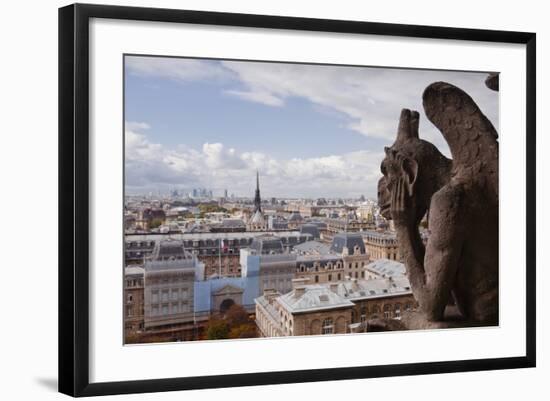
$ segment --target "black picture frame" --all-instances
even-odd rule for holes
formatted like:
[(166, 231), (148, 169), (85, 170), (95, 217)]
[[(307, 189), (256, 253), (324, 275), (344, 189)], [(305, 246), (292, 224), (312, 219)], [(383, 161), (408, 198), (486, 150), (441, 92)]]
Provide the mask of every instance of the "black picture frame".
[[(74, 4), (59, 9), (59, 294), (59, 391), (72, 396), (87, 396), (227, 387), (412, 375), (534, 367), (536, 363), (536, 296), (535, 290), (536, 208), (535, 200), (536, 92), (536, 33), (424, 26), (243, 14), (98, 5)], [(91, 18), (168, 22), (179, 23), (360, 34), (524, 44), (526, 48), (526, 180), (526, 242), (526, 355), (519, 357), (452, 361), (289, 371), (95, 383), (89, 382), (89, 258), (89, 133), (88, 129), (89, 91), (88, 71), (89, 51), (89, 22)]]

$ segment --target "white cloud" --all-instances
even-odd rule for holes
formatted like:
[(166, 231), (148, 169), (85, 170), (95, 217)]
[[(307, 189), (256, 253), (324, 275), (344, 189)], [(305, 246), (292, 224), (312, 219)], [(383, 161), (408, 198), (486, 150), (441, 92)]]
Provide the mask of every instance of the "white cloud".
[(284, 105), (284, 101), (280, 98), (277, 97), (266, 91), (247, 91), (229, 90), (225, 90), (224, 93), (238, 97), (244, 100), (260, 103), (265, 105), (279, 107)]
[(225, 79), (230, 76), (230, 72), (219, 64), (206, 62), (195, 59), (160, 57), (148, 57), (133, 56), (125, 58), (125, 66), (129, 73), (133, 75), (153, 77), (160, 77), (189, 82), (199, 80)]
[(261, 152), (242, 152), (219, 143), (204, 143), (200, 151), (181, 146), (169, 149), (161, 145), (150, 142), (144, 134), (126, 129), (126, 184), (129, 189), (137, 191), (150, 190), (165, 186), (189, 188), (196, 186), (211, 188), (226, 188), (233, 193), (252, 196), (255, 184), (255, 172), (259, 169), (263, 196), (280, 196), (341, 197), (365, 195), (375, 196), (380, 162), (383, 157), (383, 152), (359, 151), (343, 154), (309, 158), (276, 159)]
[[(221, 93), (249, 102), (259, 103), (271, 107), (284, 107), (291, 98), (307, 99), (320, 112), (327, 111), (343, 117), (347, 128), (367, 137), (382, 138), (390, 145), (395, 138), (401, 108), (415, 109), (421, 112), (420, 131), (421, 137), (432, 142), (449, 156), (448, 148), (442, 135), (425, 117), (422, 106), (422, 92), (429, 83), (441, 80), (457, 85), (471, 95), (498, 130), (498, 94), (486, 88), (483, 82), (487, 74), (435, 71), (387, 69), (228, 61), (220, 62), (173, 58), (132, 57), (125, 59), (129, 74), (166, 78), (185, 83), (198, 80), (219, 83)], [(375, 196), (383, 148), (376, 151), (364, 150), (309, 158), (277, 159), (268, 154), (250, 151), (243, 152), (220, 143), (204, 143), (200, 149), (190, 149), (184, 146), (169, 148), (149, 141), (143, 132), (150, 128), (145, 122), (127, 122), (126, 127), (126, 176), (128, 185), (135, 188), (155, 188), (161, 185), (176, 185), (182, 187), (200, 186), (225, 189), (243, 195), (253, 192), (255, 169), (261, 170), (263, 193), (272, 196), (352, 196), (363, 193), (370, 196)]]
[(224, 83), (220, 89), (224, 94), (248, 101), (274, 107), (283, 107), (288, 99), (292, 97), (305, 99), (313, 104), (339, 113), (347, 118), (347, 128), (366, 136), (385, 139), (389, 142), (394, 140), (401, 108), (415, 109), (421, 112), (420, 134), (424, 138), (434, 143), (448, 154), (448, 148), (441, 134), (424, 116), (421, 97), (424, 88), (433, 82), (441, 80), (457, 85), (471, 95), (498, 130), (498, 93), (492, 91), (484, 86), (485, 73), (396, 69), (273, 63), (266, 62), (206, 61), (194, 59), (149, 57), (128, 57), (125, 62), (130, 73), (145, 76), (158, 76), (184, 82), (200, 80), (205, 81), (215, 80)]
[(446, 150), (447, 146), (441, 134), (424, 117), (422, 103), (422, 92), (431, 82), (444, 81), (452, 83), (469, 93), (496, 126), (498, 126), (498, 93), (492, 91), (484, 86), (485, 73), (467, 73), (447, 71), (409, 70), (375, 68), (363, 68), (339, 66), (314, 66), (308, 65), (225, 61), (222, 65), (236, 73), (246, 90), (236, 93), (241, 99), (280, 106), (290, 97), (304, 98), (313, 103), (341, 113), (349, 119), (348, 128), (366, 136), (386, 139), (392, 142), (395, 137), (400, 111), (403, 107), (419, 110), (423, 116), (421, 124), (421, 136)]
[(150, 128), (149, 124), (142, 122), (133, 122), (129, 121), (131, 122), (125, 122), (125, 129), (130, 130), (139, 131), (143, 130), (147, 130)]

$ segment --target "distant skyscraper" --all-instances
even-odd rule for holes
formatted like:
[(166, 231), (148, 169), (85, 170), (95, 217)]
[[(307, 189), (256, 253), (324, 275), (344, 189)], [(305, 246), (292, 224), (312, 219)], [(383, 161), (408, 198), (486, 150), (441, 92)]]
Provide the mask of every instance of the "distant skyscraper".
[(224, 191), (224, 198), (226, 198), (227, 200), (228, 196), (228, 191), (226, 188)]

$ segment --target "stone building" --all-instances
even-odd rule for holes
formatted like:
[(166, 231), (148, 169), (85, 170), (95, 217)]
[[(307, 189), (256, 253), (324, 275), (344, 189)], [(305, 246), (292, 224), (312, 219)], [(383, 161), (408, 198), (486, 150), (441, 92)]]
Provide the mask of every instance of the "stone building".
[(325, 236), (326, 240), (332, 240), (333, 237), (339, 233), (346, 232), (357, 232), (366, 230), (374, 228), (373, 224), (366, 221), (356, 219), (342, 218), (329, 218), (325, 220), (327, 226), (327, 230)]
[(306, 285), (302, 279), (294, 280), (294, 289), (290, 293), (282, 294), (272, 290), (265, 290), (262, 296), (256, 298), (256, 322), (263, 337), (329, 334), (340, 334), (366, 331), (366, 320), (378, 318), (385, 319), (400, 319), (403, 311), (415, 309), (417, 305), (414, 299), (407, 278), (403, 276), (393, 278), (365, 280), (347, 279), (340, 282), (322, 284)]
[(150, 259), (147, 259), (144, 265), (144, 329), (149, 330), (168, 330), (172, 332), (177, 331), (180, 339), (184, 339), (193, 336), (194, 320), (194, 284), (196, 280), (201, 280), (203, 276), (204, 265), (192, 254), (184, 249), (183, 241), (169, 239), (157, 242)]
[(251, 271), (257, 271), (259, 275), (259, 291), (260, 295), (266, 289), (270, 289), (285, 293), (292, 289), (292, 285), (291, 281), (294, 277), (297, 255), (289, 252), (289, 248), (285, 248), (281, 238), (270, 234), (255, 238), (252, 242), (250, 248), (241, 250), (241, 255), (240, 262), (243, 276), (249, 276)]
[(401, 257), (399, 250), (398, 241), (395, 233), (386, 231), (387, 232), (381, 232), (370, 230), (362, 232), (362, 234), (364, 243), (372, 259), (386, 259), (400, 261)]
[(346, 299), (348, 299), (354, 303), (351, 320), (352, 322), (351, 331), (365, 331), (365, 322), (370, 319), (400, 319), (403, 311), (408, 311), (416, 308), (417, 304), (413, 296), (408, 279), (403, 275), (387, 278), (364, 280), (356, 280), (354, 279), (337, 284), (333, 289)]
[(321, 255), (301, 255), (297, 256), (295, 277), (298, 278), (307, 279), (307, 282), (312, 284), (317, 283), (324, 283), (342, 280), (345, 276), (344, 262), (341, 256), (328, 253)]
[(371, 256), (365, 246), (361, 233), (351, 232), (342, 232), (334, 235), (331, 247), (331, 251), (342, 256), (344, 271), (344, 275), (356, 279), (365, 279), (364, 267), (369, 263)]
[(328, 288), (320, 285), (298, 285), (290, 292), (283, 295), (272, 290), (267, 290), (262, 297), (256, 298), (256, 322), (262, 336), (269, 337), (332, 334), (343, 334), (347, 332), (347, 327), (351, 320), (351, 311), (353, 307), (353, 303), (339, 296)]
[(387, 259), (378, 259), (366, 265), (365, 270), (367, 279), (374, 279), (394, 277), (403, 276), (406, 274), (406, 269), (403, 263)]
[(227, 218), (216, 224), (210, 224), (210, 232), (217, 233), (225, 233), (242, 232), (246, 232), (246, 225), (242, 219), (234, 218)]
[(139, 332), (144, 329), (144, 269), (140, 266), (131, 266), (125, 268), (124, 283), (124, 332), (127, 339), (132, 335)]
[(296, 278), (309, 278), (308, 284), (332, 282), (342, 280), (347, 277), (352, 278), (365, 278), (365, 272), (364, 267), (370, 262), (369, 255), (366, 251), (362, 238), (359, 233), (348, 233), (344, 232), (334, 236), (331, 246), (318, 241), (309, 241), (294, 247), (294, 251), (298, 254), (296, 270)]
[[(126, 234), (125, 239), (125, 259), (126, 265), (136, 264), (140, 265), (144, 263), (144, 260), (152, 254), (156, 242), (169, 238), (180, 240), (183, 242), (185, 249), (195, 255), (205, 265), (204, 278), (215, 276), (222, 277), (240, 277), (240, 249), (250, 247), (254, 238), (265, 235), (265, 232), (234, 232), (232, 233), (189, 233), (165, 235), (161, 234)], [(302, 234), (295, 231), (280, 231), (272, 234), (280, 239), (285, 249), (290, 250), (296, 245), (303, 243), (312, 239), (311, 235), (306, 233)]]

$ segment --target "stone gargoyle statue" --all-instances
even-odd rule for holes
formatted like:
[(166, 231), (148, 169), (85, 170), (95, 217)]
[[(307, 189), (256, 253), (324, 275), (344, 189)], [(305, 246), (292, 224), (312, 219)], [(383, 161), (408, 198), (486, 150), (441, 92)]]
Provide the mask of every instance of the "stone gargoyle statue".
[[(400, 321), (369, 321), (367, 330), (373, 331), (494, 325), (498, 325), (499, 285), (498, 275), (499, 257), (498, 146), (496, 130), (469, 95), (457, 87), (444, 82), (437, 82), (428, 86), (423, 93), (423, 105), (427, 117), (442, 133), (450, 148), (452, 160), (445, 157), (433, 144), (418, 137), (419, 113), (405, 109), (401, 112), (397, 137), (394, 144), (385, 150), (386, 155), (381, 165), (382, 177), (379, 183), (379, 203), (383, 216), (393, 220), (401, 252), (413, 294), (418, 303), (418, 310), (404, 315)], [(430, 236), (424, 246), (419, 231), (419, 224), (427, 214)]]

